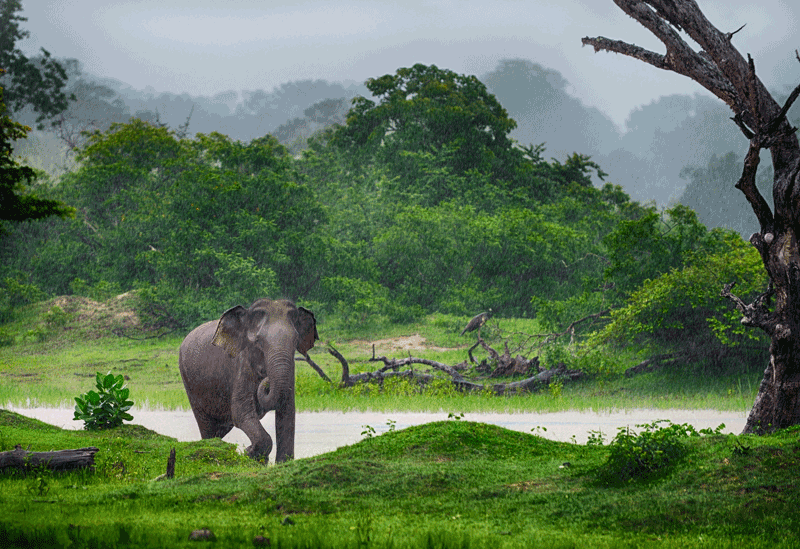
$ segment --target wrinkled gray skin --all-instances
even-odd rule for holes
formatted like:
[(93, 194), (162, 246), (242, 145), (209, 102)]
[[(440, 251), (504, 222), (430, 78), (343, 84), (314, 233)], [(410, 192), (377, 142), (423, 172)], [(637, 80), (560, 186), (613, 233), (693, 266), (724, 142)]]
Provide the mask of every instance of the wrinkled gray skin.
[(294, 454), (295, 410), (295, 350), (305, 355), (319, 338), (313, 313), (286, 300), (259, 299), (248, 308), (237, 306), (226, 311), (218, 321), (207, 322), (190, 332), (180, 346), (179, 368), (189, 400), (203, 439), (225, 436), (234, 426), (244, 431), (252, 444), (246, 449), (249, 456), (266, 462), (273, 446), (271, 438), (260, 422), (268, 411), (274, 410), (277, 442), (276, 462), (292, 459)]

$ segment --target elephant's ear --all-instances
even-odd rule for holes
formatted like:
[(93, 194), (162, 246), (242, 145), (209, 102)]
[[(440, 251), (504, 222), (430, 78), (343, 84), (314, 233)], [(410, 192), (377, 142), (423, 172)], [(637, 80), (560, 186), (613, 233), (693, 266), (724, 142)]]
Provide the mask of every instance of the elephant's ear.
[(316, 321), (313, 313), (309, 310), (303, 307), (298, 307), (298, 313), (297, 330), (299, 337), (297, 349), (301, 354), (305, 355), (310, 349), (314, 347), (314, 341), (319, 340), (319, 336), (316, 327)]
[(242, 335), (243, 331), (243, 320), (247, 310), (241, 306), (236, 306), (223, 313), (218, 323), (217, 329), (212, 340), (212, 344), (222, 348), (232, 357), (236, 357), (243, 347)]

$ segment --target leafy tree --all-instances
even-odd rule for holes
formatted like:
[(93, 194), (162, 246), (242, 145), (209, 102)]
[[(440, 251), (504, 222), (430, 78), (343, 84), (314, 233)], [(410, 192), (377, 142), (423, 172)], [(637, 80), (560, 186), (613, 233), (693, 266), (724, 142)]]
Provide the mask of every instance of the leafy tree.
[(20, 24), (28, 19), (17, 14), (23, 9), (20, 0), (1, 0), (0, 5), (0, 69), (5, 69), (7, 75), (0, 77), (0, 84), (6, 91), (6, 98), (11, 110), (15, 112), (30, 104), (38, 114), (37, 123), (40, 130), (44, 127), (43, 121), (64, 111), (72, 98), (63, 91), (67, 81), (67, 74), (63, 66), (51, 57), (50, 53), (42, 47), (42, 57), (36, 60), (29, 59), (16, 46), (17, 42), (30, 36), (30, 32), (20, 29)]
[(418, 64), (410, 68), (400, 68), (393, 74), (367, 80), (366, 86), (379, 102), (357, 96), (348, 115), (347, 124), (335, 134), (335, 142), (353, 152), (363, 152), (380, 160), (412, 187), (414, 181), (404, 176), (408, 163), (402, 152), (438, 153), (447, 147), (451, 159), (449, 164), (455, 174), (462, 175), (472, 170), (492, 173), (501, 178), (509, 179), (521, 158), (508, 134), (517, 126), (496, 99), (476, 77), (463, 75), (433, 66)]
[(137, 285), (148, 288), (146, 296), (170, 310), (180, 323), (186, 325), (219, 313), (220, 306), (248, 302), (265, 295), (301, 296), (319, 280), (313, 276), (319, 244), (314, 232), (325, 219), (309, 189), (298, 182), (286, 149), (270, 136), (244, 144), (218, 134), (198, 135), (193, 139), (178, 139), (171, 131), (134, 119), (129, 124), (113, 126), (110, 132), (94, 134), (80, 154), (82, 169), (65, 177), (64, 184), (80, 197), (80, 210), (87, 224), (97, 228), (95, 261), (103, 275), (127, 288)]
[(71, 208), (56, 200), (39, 198), (28, 189), (39, 176), (33, 168), (19, 164), (13, 157), (12, 142), (26, 137), (30, 128), (11, 120), (7, 113), (3, 100), (3, 88), (0, 86), (0, 235), (5, 231), (3, 222), (11, 221), (16, 222), (32, 219), (39, 219), (53, 215), (65, 217), (71, 216), (73, 212)]
[(754, 297), (765, 289), (766, 277), (757, 251), (731, 231), (716, 229), (709, 235), (718, 242), (717, 250), (709, 252), (696, 251), (688, 254), (684, 266), (672, 268), (660, 275), (643, 281), (629, 296), (623, 306), (612, 311), (608, 325), (593, 336), (589, 346), (601, 343), (612, 343), (624, 346), (635, 345), (655, 353), (669, 352), (700, 359), (718, 361), (732, 353), (741, 354), (742, 347), (756, 345), (763, 351), (767, 346), (766, 338), (749, 330), (738, 321), (738, 313), (731, 304), (720, 298), (720, 288), (731, 282), (737, 282), (737, 290), (745, 296)]
[(716, 233), (709, 235), (707, 229), (698, 220), (695, 212), (684, 206), (678, 205), (660, 214), (652, 207), (648, 209), (646, 214), (636, 219), (622, 221), (603, 239), (608, 252), (609, 264), (605, 272), (606, 279), (614, 284), (619, 292), (626, 295), (647, 280), (666, 273), (672, 269), (684, 266), (689, 258), (701, 251), (714, 251), (717, 244)]

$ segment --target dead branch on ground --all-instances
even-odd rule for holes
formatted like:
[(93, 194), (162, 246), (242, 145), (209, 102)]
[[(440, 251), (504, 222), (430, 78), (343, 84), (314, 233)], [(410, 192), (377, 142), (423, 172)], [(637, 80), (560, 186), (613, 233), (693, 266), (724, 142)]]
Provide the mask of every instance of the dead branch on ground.
[[(341, 386), (346, 387), (373, 382), (381, 384), (388, 378), (404, 378), (413, 380), (422, 385), (438, 380), (446, 380), (446, 377), (433, 375), (433, 371), (449, 375), (449, 380), (457, 390), (467, 392), (480, 392), (489, 391), (497, 395), (510, 394), (518, 392), (534, 392), (548, 385), (556, 379), (576, 380), (584, 376), (584, 372), (577, 370), (568, 370), (563, 363), (549, 370), (538, 371), (538, 357), (526, 362), (536, 364), (537, 373), (519, 381), (488, 385), (467, 379), (457, 370), (466, 368), (465, 362), (452, 366), (432, 360), (410, 356), (400, 359), (373, 355), (369, 362), (381, 362), (385, 365), (378, 370), (351, 375), (348, 360), (329, 343), (327, 343), (327, 351), (342, 364), (342, 375)], [(412, 368), (416, 364), (430, 367), (428, 371), (422, 372)], [(507, 349), (503, 356), (492, 350), (499, 357), (510, 356)], [(409, 369), (400, 371), (404, 367)]]

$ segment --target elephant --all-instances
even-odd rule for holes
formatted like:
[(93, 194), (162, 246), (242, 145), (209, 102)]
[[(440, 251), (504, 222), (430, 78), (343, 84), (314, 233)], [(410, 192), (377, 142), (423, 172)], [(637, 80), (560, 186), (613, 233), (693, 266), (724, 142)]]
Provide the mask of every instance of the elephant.
[(274, 410), (277, 442), (276, 463), (292, 459), (294, 455), (295, 411), (295, 349), (305, 356), (319, 338), (314, 313), (287, 300), (258, 299), (247, 309), (239, 305), (224, 312), (219, 320), (207, 322), (191, 331), (182, 342), (179, 352), (179, 369), (191, 407), (203, 439), (225, 436), (235, 426), (246, 434), (252, 444), (246, 449), (249, 457), (267, 462), (273, 446), (272, 439), (260, 422), (268, 411)]

